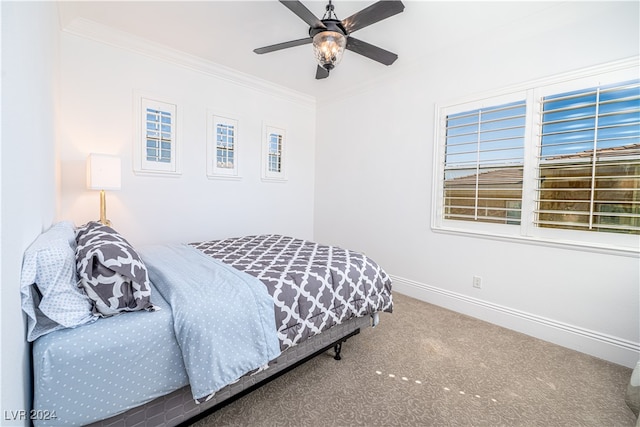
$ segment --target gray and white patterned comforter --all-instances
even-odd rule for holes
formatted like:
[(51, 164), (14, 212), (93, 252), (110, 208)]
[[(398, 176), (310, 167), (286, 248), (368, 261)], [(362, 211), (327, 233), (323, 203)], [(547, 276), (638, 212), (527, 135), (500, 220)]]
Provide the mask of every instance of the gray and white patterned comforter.
[(210, 256), (258, 278), (265, 284), (274, 301), (277, 332), (283, 350), (353, 317), (361, 317), (383, 311), (392, 312), (391, 279), (378, 264), (363, 254), (333, 246), (323, 245), (309, 241), (278, 235), (260, 235), (189, 244)]

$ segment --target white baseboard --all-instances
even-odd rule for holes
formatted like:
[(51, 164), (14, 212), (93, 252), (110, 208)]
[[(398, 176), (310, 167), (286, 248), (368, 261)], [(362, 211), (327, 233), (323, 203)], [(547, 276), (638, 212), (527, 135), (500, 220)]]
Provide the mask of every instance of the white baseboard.
[(393, 290), (402, 294), (467, 315), (565, 347), (631, 368), (635, 367), (640, 357), (640, 343), (631, 341), (575, 326), (521, 311), (457, 293), (396, 276), (390, 275), (393, 282)]

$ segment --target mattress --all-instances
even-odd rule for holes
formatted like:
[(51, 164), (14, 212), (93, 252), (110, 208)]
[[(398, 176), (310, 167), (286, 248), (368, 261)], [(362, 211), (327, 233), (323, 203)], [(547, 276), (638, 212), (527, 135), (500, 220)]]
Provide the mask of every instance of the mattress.
[(183, 363), (182, 355), (173, 331), (173, 321), (170, 306), (154, 288), (151, 301), (161, 309), (153, 312), (139, 311), (101, 319), (80, 327), (55, 331), (39, 338), (33, 344), (34, 390), (34, 408), (44, 415), (42, 420), (34, 420), (34, 426), (52, 426), (84, 425), (141, 405), (187, 385), (188, 380)]

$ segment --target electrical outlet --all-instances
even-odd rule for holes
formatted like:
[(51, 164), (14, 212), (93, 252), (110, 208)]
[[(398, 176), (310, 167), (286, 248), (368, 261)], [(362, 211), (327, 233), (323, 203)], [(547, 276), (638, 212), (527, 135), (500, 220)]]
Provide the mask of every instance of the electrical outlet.
[(481, 289), (482, 285), (482, 281), (481, 277), (477, 276), (473, 276), (473, 287), (476, 288)]

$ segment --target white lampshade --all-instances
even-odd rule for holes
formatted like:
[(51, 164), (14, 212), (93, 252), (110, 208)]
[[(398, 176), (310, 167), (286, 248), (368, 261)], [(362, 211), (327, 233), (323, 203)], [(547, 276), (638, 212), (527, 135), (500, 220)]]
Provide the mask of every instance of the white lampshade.
[(115, 156), (100, 154), (90, 154), (87, 159), (87, 188), (91, 190), (120, 190), (121, 186), (121, 159)]

